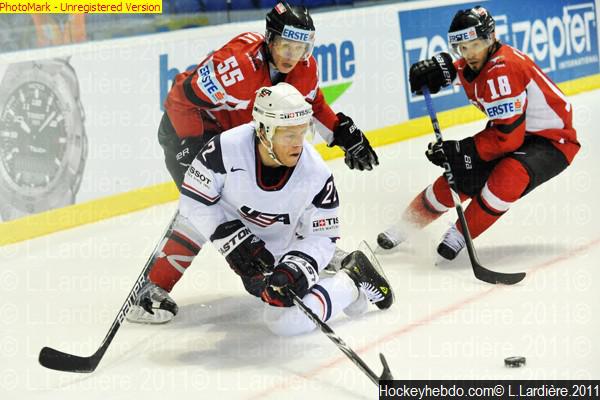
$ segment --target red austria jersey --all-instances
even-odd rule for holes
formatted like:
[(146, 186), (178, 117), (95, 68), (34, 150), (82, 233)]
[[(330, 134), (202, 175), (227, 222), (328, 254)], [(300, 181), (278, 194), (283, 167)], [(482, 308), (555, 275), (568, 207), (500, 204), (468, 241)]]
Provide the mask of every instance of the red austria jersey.
[[(165, 109), (179, 137), (197, 136), (203, 134), (203, 125), (199, 112), (203, 109), (219, 123), (223, 131), (252, 121), (252, 110), (255, 94), (260, 87), (273, 85), (270, 75), (266, 52), (266, 44), (262, 34), (247, 32), (239, 35), (203, 60), (193, 71), (186, 71), (178, 74), (165, 102)], [(284, 81), (294, 86), (312, 104), (314, 115), (324, 126), (333, 131), (337, 121), (337, 116), (326, 103), (318, 84), (318, 70), (316, 61), (313, 56), (305, 61), (300, 61), (291, 72), (286, 75)]]
[(538, 135), (549, 139), (565, 156), (570, 163), (580, 147), (572, 123), (572, 107), (566, 96), (558, 88), (527, 55), (508, 45), (502, 44), (490, 58), (476, 77), (470, 79), (468, 72), (472, 73), (464, 59), (456, 60), (455, 65), (461, 83), (469, 100), (488, 116), (490, 121), (484, 130), (474, 136), (475, 143), (479, 156), (486, 161), (493, 160), (522, 146), (526, 134)]

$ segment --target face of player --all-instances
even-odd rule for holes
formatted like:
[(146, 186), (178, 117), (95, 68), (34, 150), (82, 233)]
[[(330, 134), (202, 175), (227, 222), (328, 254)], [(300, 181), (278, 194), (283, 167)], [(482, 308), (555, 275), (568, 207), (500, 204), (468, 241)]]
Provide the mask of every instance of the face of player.
[(275, 35), (274, 39), (270, 42), (269, 47), (275, 66), (280, 73), (287, 74), (295, 67), (298, 62), (306, 57), (307, 50), (309, 45), (305, 43), (283, 39), (280, 35)]
[(456, 52), (462, 57), (463, 57), (473, 72), (479, 72), (487, 60), (488, 56), (489, 48), (493, 42), (491, 39), (477, 39), (460, 43), (454, 46)]
[(303, 125), (277, 127), (271, 141), (273, 146), (273, 151), (280, 162), (287, 167), (294, 167), (297, 163), (301, 155), (303, 149), (303, 145), (306, 134), (309, 129), (309, 124), (301, 124)]

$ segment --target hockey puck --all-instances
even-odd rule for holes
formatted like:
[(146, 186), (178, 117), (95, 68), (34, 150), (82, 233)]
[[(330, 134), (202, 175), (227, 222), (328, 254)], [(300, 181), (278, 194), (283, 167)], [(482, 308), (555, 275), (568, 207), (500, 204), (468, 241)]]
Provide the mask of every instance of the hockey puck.
[(521, 356), (514, 356), (512, 357), (508, 357), (504, 359), (504, 363), (506, 367), (513, 368), (518, 368), (524, 366), (526, 363), (526, 358)]

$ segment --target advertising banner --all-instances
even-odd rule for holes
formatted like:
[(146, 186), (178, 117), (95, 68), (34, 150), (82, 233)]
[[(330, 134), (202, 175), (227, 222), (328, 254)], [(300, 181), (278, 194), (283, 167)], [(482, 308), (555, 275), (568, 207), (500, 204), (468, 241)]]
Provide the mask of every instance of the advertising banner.
[[(448, 28), (456, 11), (481, 4), (489, 10), (496, 22), (496, 35), (498, 39), (521, 50), (534, 60), (553, 81), (558, 83), (598, 73), (600, 72), (597, 25), (595, 3), (588, 0), (542, 1), (528, 0), (509, 0), (497, 1), (493, 0), (485, 3), (468, 3), (398, 12), (403, 60), (406, 72), (413, 62), (431, 57), (438, 52), (449, 52), (447, 41)], [(466, 100), (460, 88), (455, 87), (445, 89), (436, 95), (436, 109), (446, 110), (466, 105)], [(407, 75), (405, 77), (405, 92), (407, 100), (409, 119), (427, 114), (422, 96), (413, 96), (410, 92)]]

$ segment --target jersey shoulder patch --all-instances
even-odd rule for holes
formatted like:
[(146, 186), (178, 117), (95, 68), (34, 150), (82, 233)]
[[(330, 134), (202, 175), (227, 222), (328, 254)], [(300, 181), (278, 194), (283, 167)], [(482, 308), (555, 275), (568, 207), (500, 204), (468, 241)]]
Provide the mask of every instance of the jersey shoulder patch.
[(223, 158), (221, 146), (221, 135), (216, 135), (206, 143), (196, 156), (196, 159), (200, 161), (206, 168), (216, 173), (225, 174), (226, 172), (223, 161)]
[(322, 188), (313, 199), (312, 204), (317, 208), (327, 209), (331, 209), (339, 207), (339, 198), (336, 187), (334, 181), (332, 174), (327, 180)]

